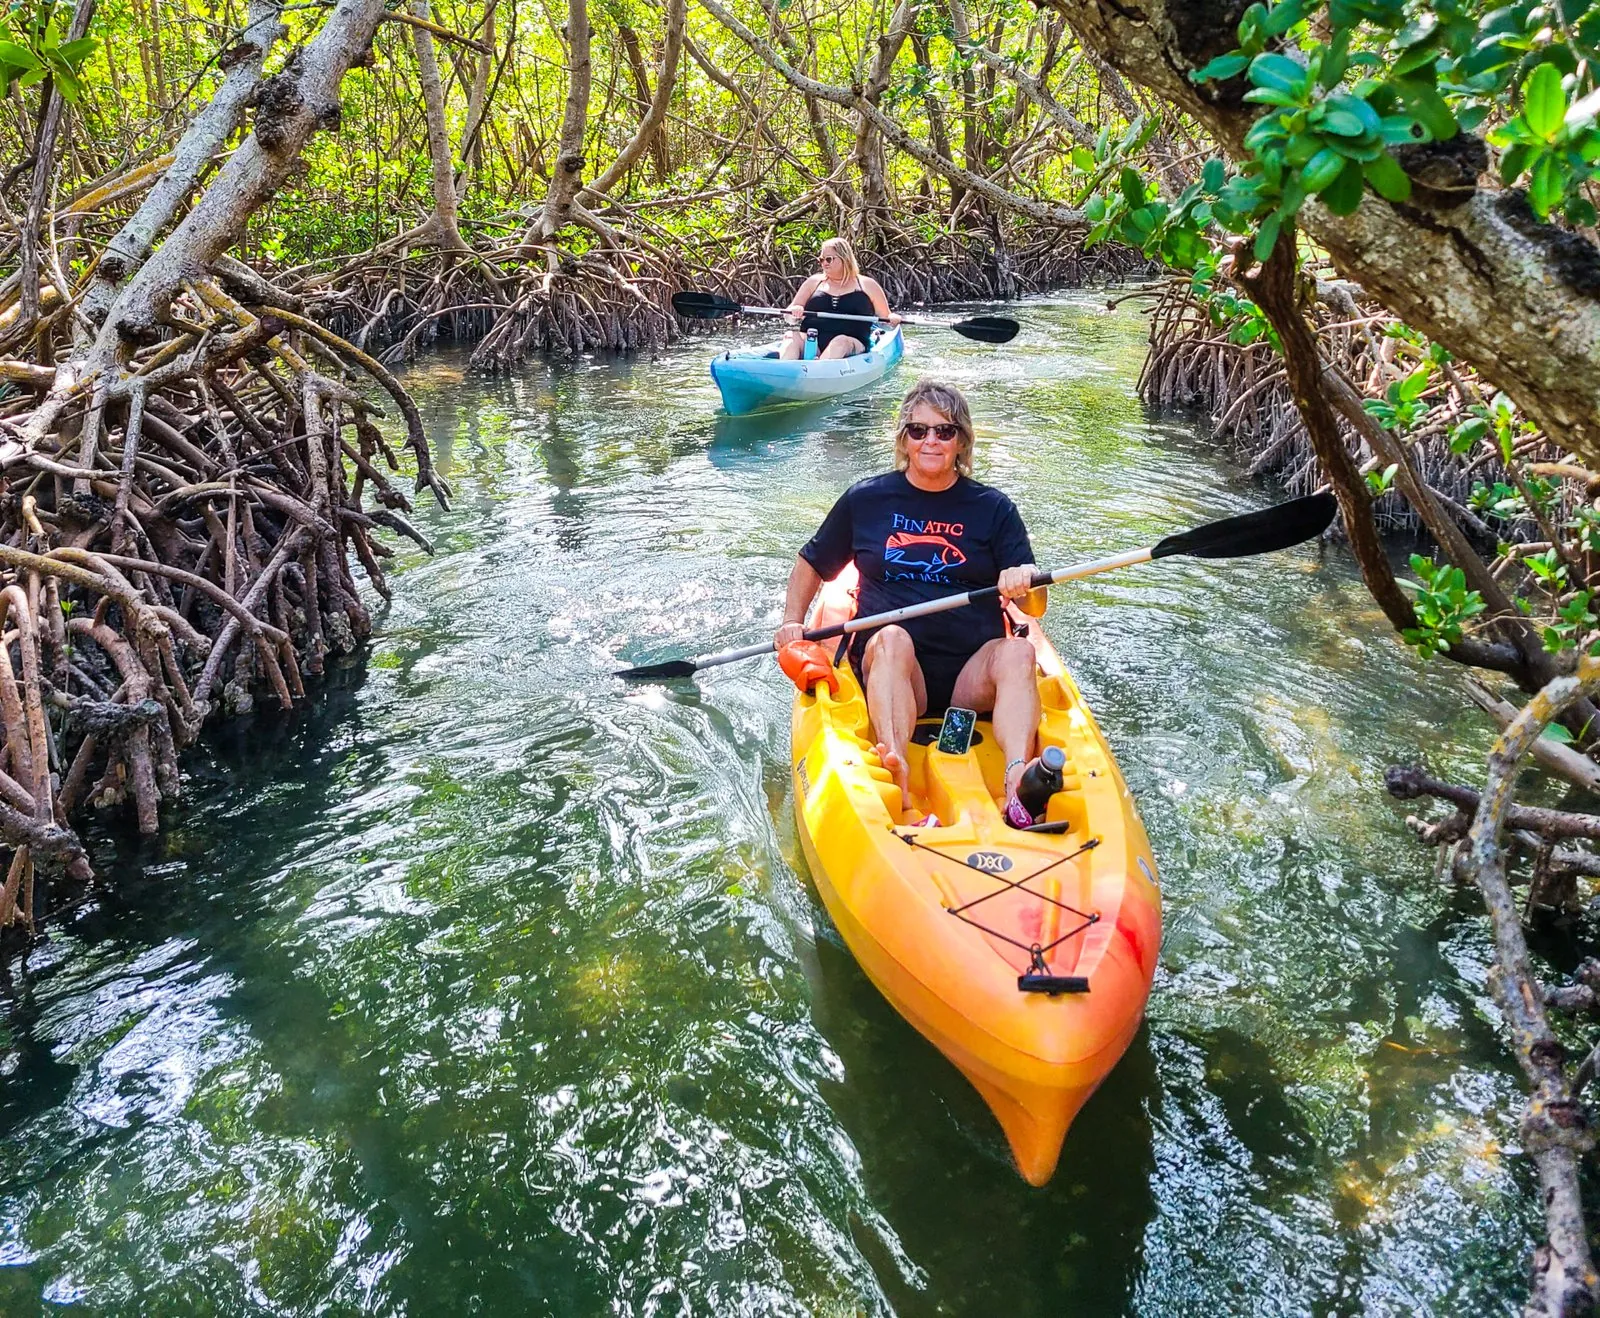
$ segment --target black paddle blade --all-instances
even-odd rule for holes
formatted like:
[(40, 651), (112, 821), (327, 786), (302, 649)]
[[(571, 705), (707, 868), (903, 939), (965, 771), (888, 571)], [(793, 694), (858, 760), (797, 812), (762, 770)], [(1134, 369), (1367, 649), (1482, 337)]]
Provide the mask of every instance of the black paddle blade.
[(1314, 538), (1330, 525), (1339, 510), (1333, 494), (1321, 493), (1294, 500), (1255, 512), (1220, 520), (1165, 538), (1153, 548), (1151, 558), (1158, 559), (1179, 554), (1201, 558), (1232, 558), (1274, 552)]
[(743, 309), (739, 303), (717, 295), (699, 291), (683, 291), (673, 295), (671, 299), (673, 310), (679, 315), (686, 318), (716, 318), (737, 313)]
[(951, 329), (967, 338), (982, 342), (1001, 344), (1009, 342), (1018, 334), (1020, 327), (1016, 321), (1007, 318), (980, 316), (957, 322), (950, 326)]
[(617, 671), (614, 676), (627, 680), (665, 680), (692, 676), (698, 670), (694, 661), (682, 660), (674, 660), (650, 665), (645, 665)]

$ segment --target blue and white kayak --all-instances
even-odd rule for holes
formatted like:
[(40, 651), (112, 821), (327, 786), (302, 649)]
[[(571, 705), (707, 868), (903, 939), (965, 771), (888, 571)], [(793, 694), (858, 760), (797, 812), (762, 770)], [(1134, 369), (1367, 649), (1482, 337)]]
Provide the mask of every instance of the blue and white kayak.
[(762, 407), (783, 403), (820, 401), (860, 389), (879, 380), (895, 368), (903, 355), (903, 339), (898, 326), (873, 330), (873, 340), (867, 352), (839, 360), (779, 360), (777, 343), (743, 352), (726, 352), (712, 359), (710, 369), (728, 414), (741, 415)]

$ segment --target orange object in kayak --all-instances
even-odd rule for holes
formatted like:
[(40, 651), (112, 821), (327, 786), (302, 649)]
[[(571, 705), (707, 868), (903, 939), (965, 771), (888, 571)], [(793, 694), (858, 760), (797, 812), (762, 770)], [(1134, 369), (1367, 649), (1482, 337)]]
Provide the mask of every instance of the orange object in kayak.
[[(1067, 758), (1062, 789), (1050, 798), (1043, 823), (1060, 831), (1015, 831), (1001, 817), (1004, 764), (988, 719), (981, 720), (968, 752), (952, 756), (936, 749), (938, 720), (922, 720), (910, 752), (911, 804), (903, 810), (898, 787), (875, 753), (863, 693), (847, 662), (839, 665), (837, 694), (823, 684), (795, 697), (792, 716), (793, 778), (800, 837), (824, 905), (859, 964), (896, 1010), (967, 1076), (999, 1119), (1022, 1176), (1036, 1186), (1049, 1181), (1071, 1121), (1125, 1051), (1141, 1021), (1155, 969), (1161, 934), (1160, 896), (1149, 845), (1128, 789), (1097, 725), (1039, 624), (1027, 630), (1036, 650), (1042, 706), (1038, 746), (1060, 746)], [(853, 568), (825, 586), (813, 625), (827, 625), (850, 616)], [(921, 828), (909, 822), (932, 814), (935, 824)]]
[(835, 694), (838, 690), (838, 681), (828, 651), (816, 641), (799, 640), (790, 642), (777, 651), (779, 666), (801, 692), (808, 692), (817, 682), (825, 682)]

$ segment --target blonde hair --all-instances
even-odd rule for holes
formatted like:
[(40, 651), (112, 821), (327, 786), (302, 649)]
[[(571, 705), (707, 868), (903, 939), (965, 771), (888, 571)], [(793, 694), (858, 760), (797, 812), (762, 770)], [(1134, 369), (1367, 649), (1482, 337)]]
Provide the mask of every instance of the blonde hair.
[(846, 267), (847, 282), (859, 282), (861, 277), (858, 261), (851, 245), (847, 239), (835, 236), (823, 241), (819, 250), (821, 255), (837, 255)]
[(909, 468), (909, 455), (905, 428), (917, 407), (924, 404), (933, 407), (959, 428), (954, 469), (962, 476), (971, 476), (973, 471), (974, 432), (969, 404), (961, 391), (954, 386), (931, 378), (916, 381), (901, 400), (896, 426), (894, 445), (895, 470), (904, 472)]

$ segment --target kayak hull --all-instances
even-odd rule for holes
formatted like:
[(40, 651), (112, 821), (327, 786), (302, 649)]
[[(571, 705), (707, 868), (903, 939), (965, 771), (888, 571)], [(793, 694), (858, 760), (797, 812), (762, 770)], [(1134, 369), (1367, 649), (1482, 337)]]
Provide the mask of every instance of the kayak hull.
[(725, 352), (712, 360), (710, 368), (728, 414), (741, 415), (771, 405), (822, 401), (861, 389), (883, 378), (897, 366), (903, 354), (903, 338), (897, 326), (878, 335), (868, 352), (839, 360), (783, 361), (777, 358), (778, 345), (772, 344), (744, 353)]
[[(801, 842), (825, 907), (864, 972), (897, 1011), (966, 1075), (1000, 1122), (1021, 1175), (1035, 1186), (1049, 1181), (1071, 1122), (1124, 1052), (1138, 1030), (1153, 979), (1161, 932), (1160, 895), (1148, 842), (1125, 783), (1101, 733), (1040, 626), (1028, 629), (1036, 650), (1043, 711), (1039, 743), (1061, 746), (1069, 759), (1062, 791), (1051, 798), (1046, 818), (1063, 826), (1060, 834), (1021, 833), (1004, 825), (999, 809), (1004, 766), (987, 719), (965, 756), (949, 756), (930, 746), (912, 746), (912, 809), (902, 812), (898, 789), (873, 751), (864, 698), (847, 663), (836, 670), (840, 691), (797, 695), (792, 712), (794, 790)], [(1071, 980), (1075, 990), (1054, 995), (1021, 991), (1018, 978), (1031, 970), (1035, 945), (1049, 974)], [(824, 609), (839, 608), (836, 582), (824, 590)], [(910, 826), (931, 811), (939, 826)], [(918, 731), (926, 739), (938, 726), (928, 720)]]

